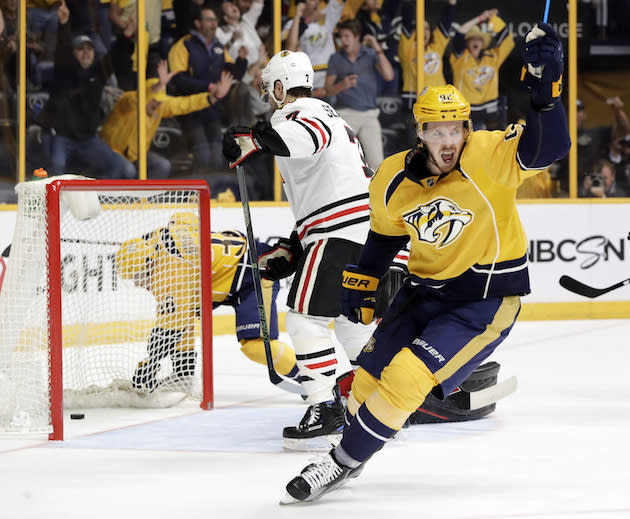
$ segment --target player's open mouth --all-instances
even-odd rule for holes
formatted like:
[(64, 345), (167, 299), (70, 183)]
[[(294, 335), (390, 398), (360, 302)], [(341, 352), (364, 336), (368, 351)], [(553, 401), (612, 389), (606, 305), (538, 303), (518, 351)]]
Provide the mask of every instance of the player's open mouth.
[(443, 162), (449, 164), (453, 161), (455, 154), (454, 152), (445, 152), (441, 153), (441, 158)]

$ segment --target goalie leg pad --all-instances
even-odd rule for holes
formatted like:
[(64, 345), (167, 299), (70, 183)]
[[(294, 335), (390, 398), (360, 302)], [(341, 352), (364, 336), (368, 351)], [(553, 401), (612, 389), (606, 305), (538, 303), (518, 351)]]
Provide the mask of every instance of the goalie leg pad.
[(409, 418), (406, 425), (440, 423), (476, 420), (488, 415), (496, 409), (496, 403), (474, 410), (463, 408), (463, 402), (466, 398), (465, 393), (482, 390), (497, 384), (500, 363), (494, 362), (488, 362), (478, 368), (457, 388), (445, 400), (441, 400), (433, 393), (429, 394), (424, 402)]

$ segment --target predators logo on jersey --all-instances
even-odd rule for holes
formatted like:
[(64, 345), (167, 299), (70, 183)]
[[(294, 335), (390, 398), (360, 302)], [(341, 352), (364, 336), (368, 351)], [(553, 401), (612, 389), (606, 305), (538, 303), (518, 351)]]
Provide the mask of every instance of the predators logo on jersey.
[(466, 71), (466, 75), (471, 76), (471, 85), (478, 90), (483, 89), (486, 85), (492, 81), (494, 77), (496, 72), (494, 68), (490, 66), (482, 66), (477, 68)]
[(473, 212), (462, 209), (452, 201), (444, 198), (437, 198), (402, 215), (404, 221), (416, 230), (418, 240), (429, 243), (436, 243), (438, 248), (445, 247), (456, 240), (461, 234), (465, 226), (473, 220)]

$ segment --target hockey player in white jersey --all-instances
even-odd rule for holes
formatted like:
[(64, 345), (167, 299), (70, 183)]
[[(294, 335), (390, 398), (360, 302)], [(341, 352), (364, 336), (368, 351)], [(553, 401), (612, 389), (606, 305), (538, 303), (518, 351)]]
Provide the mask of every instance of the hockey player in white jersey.
[[(307, 402), (311, 404), (298, 427), (285, 427), (283, 434), (286, 448), (314, 448), (343, 429), (343, 411), (337, 381), (352, 371), (351, 364), (372, 334), (372, 327), (357, 325), (341, 315), (340, 282), (344, 265), (357, 260), (369, 229), (368, 184), (373, 173), (366, 163), (361, 146), (353, 131), (328, 103), (312, 97), (313, 68), (307, 55), (301, 52), (282, 51), (271, 58), (262, 73), (263, 86), (275, 111), (270, 122), (259, 123), (252, 128), (231, 128), (224, 135), (223, 152), (233, 167), (263, 151), (275, 155), (285, 191), (296, 222), (291, 238), (280, 240), (271, 251), (260, 258), (260, 267), (264, 277), (273, 280), (295, 275), (289, 294), (286, 327), (294, 346), (302, 384), (308, 394)], [(328, 329), (334, 321), (334, 335), (345, 351), (339, 351)]]

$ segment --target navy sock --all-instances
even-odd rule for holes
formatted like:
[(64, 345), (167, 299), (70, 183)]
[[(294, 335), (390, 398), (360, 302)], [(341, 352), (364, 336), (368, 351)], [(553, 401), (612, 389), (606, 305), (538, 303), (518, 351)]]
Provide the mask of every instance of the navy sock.
[(385, 442), (391, 438), (397, 431), (388, 427), (378, 420), (367, 408), (364, 403), (359, 409), (349, 425), (345, 430), (340, 445), (345, 453), (358, 462), (362, 462), (366, 460), (383, 446)]

